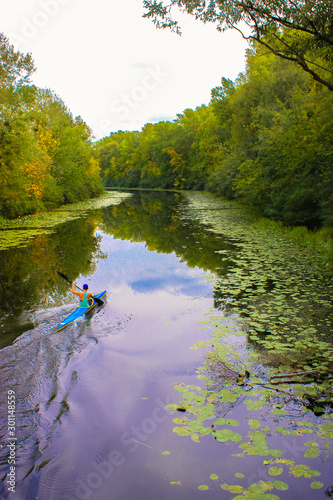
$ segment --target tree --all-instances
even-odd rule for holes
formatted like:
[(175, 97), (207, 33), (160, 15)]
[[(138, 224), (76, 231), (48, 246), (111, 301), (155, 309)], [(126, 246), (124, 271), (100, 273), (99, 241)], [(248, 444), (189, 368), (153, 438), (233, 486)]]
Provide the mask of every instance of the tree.
[(297, 64), (317, 81), (333, 92), (333, 5), (331, 1), (313, 0), (212, 0), (170, 0), (164, 1), (144, 0), (143, 5), (147, 11), (143, 17), (151, 18), (158, 28), (170, 28), (177, 33), (181, 33), (178, 22), (172, 19), (171, 11), (174, 6), (202, 21), (215, 23), (219, 32), (231, 28), (238, 30), (245, 39), (258, 42), (279, 57)]
[(0, 176), (1, 180), (0, 201), (0, 213), (3, 212), (12, 217), (32, 208), (31, 200), (26, 194), (26, 181), (22, 173), (22, 166), (31, 160), (29, 153), (32, 143), (29, 125), (25, 118), (35, 103), (36, 87), (29, 85), (30, 77), (35, 69), (31, 54), (24, 55), (14, 49), (4, 34), (0, 33)]
[(240, 198), (246, 203), (256, 207), (266, 216), (282, 220), (289, 225), (298, 224), (312, 228), (332, 224), (332, 138), (333, 94), (324, 87), (318, 89), (316, 83), (296, 65), (291, 65), (285, 60), (277, 58), (259, 45), (255, 51), (248, 51), (246, 72), (234, 87), (229, 80), (222, 79), (222, 86), (212, 90), (212, 106), (221, 125), (221, 136), (227, 149), (225, 157), (211, 175), (210, 184), (217, 193)]
[(74, 119), (62, 100), (51, 91), (40, 89), (30, 83), (30, 78), (35, 69), (31, 55), (16, 52), (5, 36), (0, 33), (0, 178), (1, 182), (0, 197), (0, 214), (10, 218), (54, 207), (64, 202), (72, 202), (98, 195), (102, 189), (99, 176), (99, 166), (91, 139), (91, 131), (80, 117)]
[(0, 33), (0, 143), (2, 142), (6, 134), (11, 128), (14, 122), (18, 120), (25, 110), (30, 107), (34, 100), (35, 92), (35, 87), (29, 85), (31, 76), (35, 69), (34, 63), (30, 54), (23, 54), (15, 50), (3, 33)]
[(29, 83), (31, 75), (35, 70), (34, 62), (30, 53), (24, 55), (18, 51), (16, 53), (13, 47), (9, 42), (8, 38), (2, 33), (0, 33), (0, 83), (2, 89), (11, 85), (16, 86)]

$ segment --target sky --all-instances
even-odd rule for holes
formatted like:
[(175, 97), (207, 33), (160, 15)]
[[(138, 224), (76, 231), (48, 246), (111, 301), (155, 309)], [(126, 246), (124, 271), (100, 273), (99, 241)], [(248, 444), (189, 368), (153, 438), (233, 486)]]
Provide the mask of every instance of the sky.
[(220, 34), (212, 24), (205, 25), (188, 15), (177, 13), (183, 33), (181, 37), (167, 30), (156, 29), (152, 21), (142, 17), (144, 10), (141, 0), (13, 0), (0, 0), (0, 30), (8, 37), (11, 44), (22, 53), (31, 52), (37, 69), (32, 80), (38, 87), (51, 89), (62, 99), (74, 117), (80, 115), (91, 129), (95, 140), (99, 139), (119, 130), (141, 130), (145, 124), (174, 119), (187, 108), (194, 109), (210, 101), (211, 89), (220, 84), (222, 76), (234, 80), (245, 68), (245, 52), (247, 44), (238, 32), (231, 30)]

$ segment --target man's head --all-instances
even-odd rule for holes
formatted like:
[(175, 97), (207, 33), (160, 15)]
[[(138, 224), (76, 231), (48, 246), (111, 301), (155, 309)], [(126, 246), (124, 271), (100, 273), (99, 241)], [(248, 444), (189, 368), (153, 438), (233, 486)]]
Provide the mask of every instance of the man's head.
[(83, 290), (88, 290), (88, 285), (86, 284), (83, 285)]

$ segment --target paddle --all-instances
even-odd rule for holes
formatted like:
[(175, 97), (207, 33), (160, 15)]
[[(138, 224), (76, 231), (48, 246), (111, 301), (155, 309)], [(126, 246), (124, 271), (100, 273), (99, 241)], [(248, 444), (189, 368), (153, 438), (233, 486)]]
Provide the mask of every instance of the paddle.
[[(70, 284), (72, 284), (72, 281), (65, 275), (62, 272), (58, 271), (57, 272), (58, 274)], [(97, 302), (98, 305), (102, 305), (105, 303), (102, 300), (94, 296), (93, 295), (93, 299)], [(81, 288), (76, 285), (75, 285), (79, 290), (84, 291)]]

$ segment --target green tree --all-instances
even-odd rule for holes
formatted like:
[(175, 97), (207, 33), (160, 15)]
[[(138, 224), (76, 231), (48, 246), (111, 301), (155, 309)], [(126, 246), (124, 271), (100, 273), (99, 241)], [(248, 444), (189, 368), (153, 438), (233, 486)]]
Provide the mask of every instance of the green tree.
[(30, 78), (35, 69), (31, 54), (24, 55), (14, 49), (4, 34), (0, 33), (0, 176), (1, 180), (0, 201), (0, 211), (10, 216), (16, 216), (23, 212), (33, 209), (33, 204), (26, 193), (25, 187), (26, 183), (21, 170), (22, 166), (28, 159), (32, 141), (27, 120), (27, 115), (34, 105), (36, 94), (36, 87), (29, 85)]
[(219, 132), (218, 121), (211, 106), (202, 105), (194, 110), (187, 109), (181, 114), (177, 115), (181, 133), (177, 142), (177, 151), (181, 153), (186, 163), (186, 169), (183, 168), (181, 187), (188, 189), (204, 189), (207, 182), (207, 178), (209, 174), (215, 167), (221, 152), (221, 145), (219, 141)]
[(266, 52), (263, 48), (258, 48), (248, 53), (246, 74), (233, 86), (224, 81), (221, 87), (212, 91), (212, 105), (221, 124), (222, 132), (227, 148), (227, 154), (211, 177), (211, 185), (215, 185), (216, 191), (229, 196), (239, 197), (247, 203), (259, 207), (264, 215), (282, 220), (289, 224), (303, 224), (313, 228), (330, 223), (332, 216), (332, 170), (330, 166), (332, 159), (332, 136), (329, 131), (332, 126), (333, 97), (331, 92), (324, 88), (320, 90), (310, 77), (295, 66)]
[(103, 182), (106, 186), (110, 186), (114, 187), (120, 185), (123, 187), (138, 187), (140, 180), (140, 166), (141, 162), (139, 141), (138, 136), (138, 132), (126, 132), (120, 131), (115, 133), (111, 133), (110, 136), (103, 139), (96, 144), (96, 149), (100, 163)]
[(99, 164), (91, 139), (91, 131), (79, 116), (74, 119), (62, 100), (51, 91), (39, 89), (30, 83), (30, 78), (35, 69), (31, 54), (24, 55), (15, 50), (4, 35), (0, 33), (0, 177), (1, 181), (0, 200), (0, 213), (6, 217), (14, 217), (56, 206), (64, 202), (71, 202), (91, 197), (100, 193), (102, 189), (99, 176)]
[(317, 81), (333, 92), (333, 68), (332, 64), (333, 52), (333, 3), (319, 0), (247, 0), (225, 0), (221, 1), (213, 0), (168, 0), (164, 1), (144, 0), (143, 5), (147, 11), (144, 16), (152, 19), (156, 26), (160, 28), (170, 28), (180, 34), (179, 23), (172, 18), (172, 10), (174, 6), (202, 21), (215, 23), (219, 31), (231, 28), (238, 30), (244, 38), (261, 44), (279, 57), (297, 64)]

